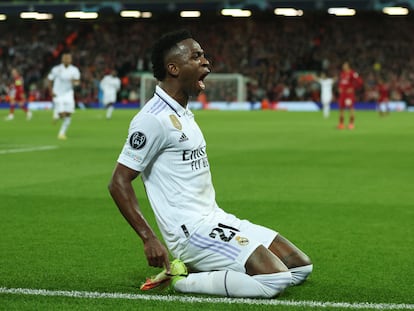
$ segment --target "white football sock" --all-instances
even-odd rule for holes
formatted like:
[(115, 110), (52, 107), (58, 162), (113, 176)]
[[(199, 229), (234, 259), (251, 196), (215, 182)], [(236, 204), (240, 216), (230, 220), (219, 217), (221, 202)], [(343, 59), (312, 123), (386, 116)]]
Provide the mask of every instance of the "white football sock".
[(329, 106), (325, 105), (323, 107), (323, 113), (325, 118), (328, 118), (329, 116), (329, 111), (330, 113), (329, 109), (330, 110)]
[(62, 124), (60, 128), (59, 135), (65, 135), (68, 128), (71, 122), (71, 117), (69, 116), (64, 118)]
[(114, 109), (114, 108), (113, 106), (109, 106), (107, 109), (106, 114), (106, 118), (109, 119), (112, 117), (112, 113)]
[(312, 271), (313, 270), (313, 266), (312, 264), (304, 266), (298, 267), (297, 267), (289, 269), (292, 275), (292, 280), (291, 285), (298, 285), (305, 281), (305, 280)]
[(231, 297), (260, 298), (270, 298), (275, 296), (281, 292), (290, 285), (292, 277), (290, 271), (268, 274), (250, 276), (246, 274), (234, 271), (213, 271), (211, 272), (190, 273), (186, 278), (180, 280), (175, 283), (175, 290), (185, 293), (196, 293), (216, 295)]
[(56, 108), (54, 108), (53, 111), (53, 120), (58, 120), (59, 118), (59, 114)]

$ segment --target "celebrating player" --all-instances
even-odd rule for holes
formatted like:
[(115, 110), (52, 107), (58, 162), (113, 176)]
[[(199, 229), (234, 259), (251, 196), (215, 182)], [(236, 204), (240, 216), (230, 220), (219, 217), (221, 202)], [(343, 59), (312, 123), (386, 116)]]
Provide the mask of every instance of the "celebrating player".
[(14, 112), (16, 104), (26, 113), (26, 119), (29, 120), (32, 118), (32, 113), (26, 105), (26, 99), (24, 87), (24, 81), (18, 69), (14, 68), (11, 71), (13, 82), (10, 87), (9, 90), (10, 110), (9, 115), (5, 119), (9, 121), (14, 119)]
[(358, 73), (351, 68), (348, 62), (344, 62), (342, 66), (342, 70), (340, 74), (338, 86), (339, 90), (339, 120), (338, 129), (344, 129), (345, 127), (344, 123), (345, 113), (345, 109), (349, 109), (349, 118), (348, 129), (354, 129), (355, 114), (354, 110), (355, 98), (355, 91), (362, 86), (362, 80)]
[(316, 79), (318, 83), (319, 81), (321, 91), (320, 92), (320, 98), (322, 106), (324, 118), (328, 118), (330, 114), (330, 106), (332, 101), (333, 95), (333, 87), (335, 80), (335, 79), (328, 77), (327, 76), (325, 72), (322, 72), (320, 77)]
[(61, 60), (61, 64), (54, 66), (48, 76), (49, 84), (49, 90), (53, 97), (54, 109), (54, 118), (58, 118), (63, 119), (63, 121), (58, 134), (58, 139), (65, 140), (67, 139), (66, 132), (71, 122), (71, 116), (75, 110), (75, 106), (74, 87), (80, 84), (80, 70), (72, 64), (72, 55), (69, 53), (63, 53)]
[[(143, 241), (145, 255), (150, 266), (166, 268), (155, 277), (148, 279), (140, 289), (150, 289), (169, 280), (175, 290), (185, 293), (200, 293), (236, 297), (274, 297), (289, 286), (302, 283), (312, 271), (313, 264), (304, 253), (276, 231), (238, 218), (224, 211), (216, 203), (205, 139), (188, 106), (189, 98), (197, 96), (205, 87), (204, 78), (210, 73), (210, 65), (200, 45), (188, 31), (183, 30), (166, 34), (155, 43), (152, 53), (152, 63), (154, 75), (159, 82), (152, 97), (130, 123), (128, 137), (120, 154), (109, 185), (109, 190), (121, 213)], [(140, 174), (167, 249), (155, 233), (141, 212), (132, 183)], [(170, 263), (169, 252), (177, 259)], [(190, 272), (187, 276), (187, 267)]]

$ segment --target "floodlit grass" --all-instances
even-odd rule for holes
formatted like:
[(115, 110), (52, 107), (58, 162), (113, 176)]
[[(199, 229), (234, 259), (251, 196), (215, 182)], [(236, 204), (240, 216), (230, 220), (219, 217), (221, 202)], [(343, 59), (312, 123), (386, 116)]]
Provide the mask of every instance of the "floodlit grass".
[[(205, 135), (218, 204), (228, 211), (257, 223), (274, 228), (305, 251), (314, 261), (314, 272), (306, 284), (286, 290), (277, 300), (361, 303), (414, 303), (414, 262), (413, 258), (414, 228), (414, 114), (402, 112), (381, 119), (375, 112), (357, 112), (356, 130), (336, 131), (337, 114), (326, 120), (318, 113), (260, 111), (248, 112), (195, 111), (196, 118)], [(59, 124), (53, 125), (50, 112), (35, 112), (32, 122), (25, 121), (22, 111), (17, 110), (15, 120), (11, 122), (0, 120), (0, 287), (92, 292), (141, 294), (139, 287), (146, 277), (159, 271), (147, 266), (141, 242), (119, 213), (107, 191), (107, 184), (126, 136), (129, 122), (136, 110), (116, 110), (112, 121), (105, 120), (103, 110), (84, 110), (75, 112), (67, 141), (56, 140)], [(195, 303), (110, 299), (94, 299), (7, 294), (0, 294), (0, 309), (9, 310), (144, 310), (237, 310), (305, 310), (310, 308), (304, 307), (234, 305), (215, 303)], [(135, 187), (145, 215), (151, 223), (155, 222), (141, 183), (138, 179)], [(159, 291), (147, 295), (169, 295)], [(47, 145), (52, 149), (39, 150)]]

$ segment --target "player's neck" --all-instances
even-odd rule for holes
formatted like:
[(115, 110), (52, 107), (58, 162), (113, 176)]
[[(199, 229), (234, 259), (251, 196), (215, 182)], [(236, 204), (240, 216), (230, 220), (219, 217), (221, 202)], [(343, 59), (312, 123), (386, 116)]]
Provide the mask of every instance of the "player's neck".
[(188, 97), (179, 90), (178, 90), (174, 87), (168, 84), (161, 82), (159, 86), (172, 98), (176, 101), (184, 108), (186, 108), (188, 103)]

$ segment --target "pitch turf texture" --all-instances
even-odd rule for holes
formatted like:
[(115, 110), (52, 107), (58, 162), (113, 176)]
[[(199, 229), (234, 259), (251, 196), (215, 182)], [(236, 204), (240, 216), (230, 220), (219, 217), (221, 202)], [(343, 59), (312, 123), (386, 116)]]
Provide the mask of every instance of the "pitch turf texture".
[[(358, 111), (355, 130), (336, 130), (337, 112), (325, 121), (320, 113), (263, 111), (245, 112), (195, 111), (196, 118), (204, 132), (208, 147), (208, 154), (218, 201), (224, 209), (241, 217), (276, 229), (306, 252), (314, 261), (314, 272), (304, 285), (288, 289), (270, 305), (252, 301), (215, 300), (201, 295), (182, 295), (162, 291), (140, 292), (139, 287), (146, 277), (157, 273), (159, 269), (147, 267), (141, 242), (117, 210), (107, 190), (107, 184), (126, 136), (129, 122), (136, 110), (116, 110), (112, 121), (105, 120), (103, 110), (80, 110), (74, 114), (67, 141), (56, 140), (59, 125), (53, 125), (50, 111), (36, 111), (31, 122), (25, 120), (21, 111), (17, 109), (15, 121), (0, 121), (0, 221), (1, 225), (0, 252), (0, 310), (206, 310), (347, 310), (359, 308), (370, 309), (362, 303), (373, 303), (373, 309), (414, 308), (414, 234), (414, 174), (414, 113), (401, 112), (382, 118), (374, 112)], [(144, 213), (152, 225), (156, 224), (140, 181), (134, 184)], [(30, 289), (29, 294), (9, 292), (18, 288)], [(70, 294), (53, 296), (55, 290)], [(48, 290), (44, 295), (37, 293), (37, 289)], [(111, 298), (105, 292), (120, 295)], [(71, 291), (81, 291), (80, 298)], [(201, 298), (187, 301), (188, 296)], [(94, 297), (86, 298), (93, 291)], [(131, 298), (119, 294), (131, 294)]]

